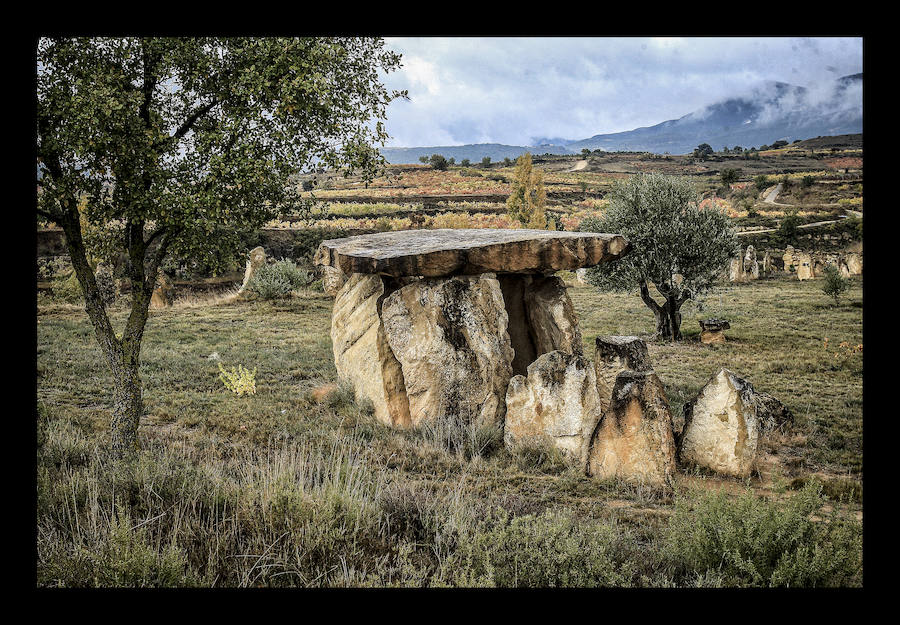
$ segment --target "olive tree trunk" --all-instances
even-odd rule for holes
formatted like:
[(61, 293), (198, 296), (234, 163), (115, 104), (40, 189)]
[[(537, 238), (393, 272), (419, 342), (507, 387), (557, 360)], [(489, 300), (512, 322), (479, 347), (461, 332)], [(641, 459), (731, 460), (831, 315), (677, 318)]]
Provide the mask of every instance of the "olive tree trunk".
[(673, 341), (682, 340), (682, 335), (680, 329), (682, 319), (680, 309), (684, 302), (689, 298), (689, 294), (685, 293), (680, 296), (672, 295), (667, 296), (664, 303), (660, 304), (650, 295), (648, 285), (643, 281), (640, 285), (640, 292), (642, 300), (653, 313), (656, 321), (656, 336), (665, 340)]

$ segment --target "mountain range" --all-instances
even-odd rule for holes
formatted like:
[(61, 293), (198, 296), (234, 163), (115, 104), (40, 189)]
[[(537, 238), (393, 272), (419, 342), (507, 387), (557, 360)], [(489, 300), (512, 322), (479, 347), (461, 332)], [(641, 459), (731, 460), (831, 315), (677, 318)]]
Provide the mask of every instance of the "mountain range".
[(437, 153), (460, 162), (466, 158), (475, 164), (488, 155), (493, 161), (517, 157), (525, 152), (536, 154), (579, 154), (582, 150), (631, 151), (677, 154), (691, 153), (700, 143), (707, 143), (717, 150), (739, 146), (746, 148), (770, 144), (778, 140), (792, 141), (822, 136), (862, 133), (862, 72), (840, 78), (830, 83), (806, 87), (771, 81), (763, 83), (742, 94), (709, 105), (676, 119), (623, 132), (595, 135), (586, 139), (536, 138), (531, 146), (517, 146), (498, 144), (386, 148), (380, 150), (389, 163), (416, 163), (420, 157)]

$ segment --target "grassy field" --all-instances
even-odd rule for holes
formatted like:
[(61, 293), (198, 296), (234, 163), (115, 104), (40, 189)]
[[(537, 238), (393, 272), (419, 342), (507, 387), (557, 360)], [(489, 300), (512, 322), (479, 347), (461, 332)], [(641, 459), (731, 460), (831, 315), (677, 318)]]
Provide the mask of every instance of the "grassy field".
[[(105, 452), (111, 380), (83, 308), (40, 299), (37, 328), (37, 564), (38, 586), (854, 586), (862, 584), (862, 354), (838, 346), (862, 344), (862, 281), (856, 278), (838, 306), (821, 293), (821, 280), (802, 282), (786, 278), (722, 286), (715, 294), (684, 307), (684, 343), (650, 343), (650, 353), (675, 415), (720, 367), (727, 367), (783, 401), (797, 417), (792, 428), (773, 435), (764, 443), (759, 474), (744, 482), (697, 473), (681, 474), (673, 493), (584, 477), (548, 449), (505, 450), (499, 432), (454, 431), (442, 426), (401, 432), (378, 424), (344, 387), (324, 394), (321, 387), (336, 380), (329, 334), (332, 299), (312, 287), (278, 302), (188, 301), (150, 314), (142, 355), (145, 413), (140, 432), (142, 452), (132, 462), (114, 463)], [(636, 293), (600, 294), (591, 287), (570, 288), (589, 355), (597, 334), (648, 334), (654, 321)], [(226, 390), (218, 377), (218, 364), (256, 368), (256, 395), (239, 397)], [(723, 317), (732, 322), (726, 345), (700, 345), (698, 318)], [(112, 314), (120, 326), (127, 313), (123, 303)]]

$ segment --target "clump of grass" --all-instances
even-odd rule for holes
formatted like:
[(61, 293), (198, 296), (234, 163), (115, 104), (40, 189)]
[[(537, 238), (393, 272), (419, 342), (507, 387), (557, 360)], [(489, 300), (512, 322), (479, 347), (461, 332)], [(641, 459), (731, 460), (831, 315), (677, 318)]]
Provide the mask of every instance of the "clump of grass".
[(419, 438), (426, 441), (433, 446), (439, 448), (468, 460), (488, 455), (501, 446), (503, 437), (502, 428), (494, 425), (480, 424), (473, 420), (467, 420), (454, 413), (446, 412), (426, 420), (414, 431)]
[(683, 496), (676, 499), (675, 511), (662, 537), (661, 557), (676, 578), (683, 582), (700, 577), (728, 586), (807, 587), (860, 585), (862, 573), (862, 531), (860, 522), (837, 515), (836, 508), (827, 524), (813, 519), (824, 503), (821, 484), (812, 481), (787, 501), (769, 501), (747, 492), (735, 498), (723, 492), (705, 493), (697, 497)]
[(538, 441), (524, 441), (515, 443), (508, 448), (518, 469), (525, 471), (533, 471), (551, 474), (558, 474), (567, 470), (573, 462), (566, 457), (564, 452), (545, 439)]

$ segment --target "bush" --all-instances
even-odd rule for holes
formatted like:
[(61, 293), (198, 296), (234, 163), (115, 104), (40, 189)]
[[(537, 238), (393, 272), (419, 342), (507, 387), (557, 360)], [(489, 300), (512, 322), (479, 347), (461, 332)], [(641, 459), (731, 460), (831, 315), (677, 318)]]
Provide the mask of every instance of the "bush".
[(293, 290), (309, 284), (313, 281), (313, 276), (310, 271), (298, 266), (288, 258), (275, 263), (265, 265), (258, 270), (247, 285), (247, 289), (255, 293), (262, 299), (266, 300), (284, 298), (289, 296)]
[(808, 587), (857, 586), (862, 583), (862, 527), (858, 521), (838, 516), (836, 507), (827, 523), (813, 519), (825, 502), (820, 483), (813, 481), (786, 501), (770, 501), (747, 492), (736, 498), (722, 491), (677, 499), (674, 513), (663, 535), (662, 557), (679, 581), (714, 578), (726, 586)]
[(842, 276), (840, 270), (832, 264), (825, 266), (825, 281), (822, 290), (826, 295), (833, 298), (836, 305), (839, 301), (839, 296), (849, 289), (849, 282), (846, 278)]
[(791, 244), (795, 243), (798, 232), (798, 227), (800, 223), (800, 218), (795, 214), (789, 214), (784, 217), (781, 222), (777, 233), (777, 237), (783, 244)]
[(761, 192), (765, 190), (770, 184), (769, 178), (765, 175), (762, 174), (755, 177), (754, 182), (757, 191)]
[(429, 158), (429, 162), (432, 168), (436, 170), (444, 171), (448, 169), (449, 163), (445, 157), (439, 154), (434, 154)]

